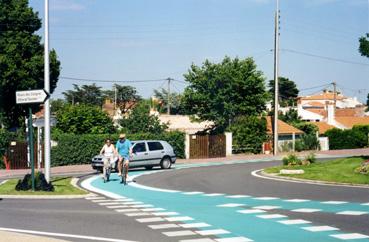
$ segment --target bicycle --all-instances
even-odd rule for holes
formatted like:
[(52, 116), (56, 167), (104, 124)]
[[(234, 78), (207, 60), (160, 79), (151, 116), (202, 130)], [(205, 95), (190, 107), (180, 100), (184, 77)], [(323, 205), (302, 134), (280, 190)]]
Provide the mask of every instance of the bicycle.
[(128, 162), (127, 164), (124, 163), (124, 159), (123, 158), (122, 165), (122, 170), (121, 183), (124, 183), (122, 184), (127, 185), (127, 181), (128, 173), (129, 166)]
[(103, 177), (104, 183), (109, 182), (110, 179), (110, 175), (112, 170), (112, 163), (113, 165), (116, 161), (117, 160), (113, 158), (115, 157), (105, 157), (103, 170)]

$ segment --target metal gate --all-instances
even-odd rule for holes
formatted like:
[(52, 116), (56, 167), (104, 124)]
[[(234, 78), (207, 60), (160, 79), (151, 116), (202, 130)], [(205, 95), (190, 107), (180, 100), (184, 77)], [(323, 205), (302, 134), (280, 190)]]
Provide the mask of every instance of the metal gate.
[(222, 135), (190, 135), (190, 157), (191, 159), (202, 158), (208, 158), (225, 157), (226, 155), (226, 140), (225, 135), (221, 134)]

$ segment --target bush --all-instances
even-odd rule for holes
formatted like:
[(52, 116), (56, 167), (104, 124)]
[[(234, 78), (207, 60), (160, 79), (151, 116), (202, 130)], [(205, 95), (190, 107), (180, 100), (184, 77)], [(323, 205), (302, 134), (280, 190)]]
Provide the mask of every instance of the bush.
[[(98, 154), (105, 141), (106, 137), (112, 139), (113, 141), (118, 140), (118, 134), (105, 134), (93, 135), (89, 134), (81, 135), (68, 134), (54, 133), (53, 139), (59, 144), (51, 149), (51, 166), (56, 166), (82, 164), (89, 164), (92, 157)], [(183, 132), (174, 131), (172, 132), (165, 132), (161, 134), (143, 133), (127, 134), (127, 138), (130, 140), (143, 140), (147, 139), (164, 140), (171, 144), (178, 158), (184, 158), (184, 141), (185, 137)]]
[(282, 159), (283, 165), (286, 166), (291, 166), (300, 165), (302, 164), (300, 159), (298, 158), (296, 154), (295, 154), (292, 153), (288, 155)]
[(268, 138), (266, 131), (267, 130), (266, 125), (266, 118), (261, 118), (254, 116), (242, 116), (235, 119), (233, 124), (230, 126), (229, 131), (233, 133), (233, 145), (242, 149), (245, 150), (245, 148), (249, 151), (253, 153), (260, 153), (262, 149), (262, 145)]
[(316, 157), (315, 153), (311, 153), (307, 155), (304, 159), (306, 161), (310, 164), (315, 163), (316, 161)]
[[(50, 191), (50, 192), (54, 191), (54, 187), (51, 182), (49, 183), (47, 183), (46, 178), (45, 180), (44, 174), (40, 172), (36, 172), (35, 177), (35, 191)], [(31, 174), (26, 174), (23, 180), (18, 180), (18, 182), (15, 189), (18, 191), (24, 191), (31, 190), (32, 188), (32, 183)]]
[(342, 130), (335, 128), (328, 130), (325, 134), (329, 139), (329, 147), (331, 150), (342, 149), (348, 149), (361, 148), (365, 147), (368, 143), (368, 139), (367, 134), (365, 134), (359, 129), (358, 128), (349, 130)]
[(365, 134), (367, 138), (366, 141), (367, 141), (365, 146), (368, 147), (369, 143), (369, 125), (356, 125), (351, 129), (354, 130), (355, 130), (364, 134), (364, 136)]
[(368, 160), (364, 162), (363, 162), (360, 167), (356, 168), (355, 171), (357, 173), (369, 175), (369, 160)]

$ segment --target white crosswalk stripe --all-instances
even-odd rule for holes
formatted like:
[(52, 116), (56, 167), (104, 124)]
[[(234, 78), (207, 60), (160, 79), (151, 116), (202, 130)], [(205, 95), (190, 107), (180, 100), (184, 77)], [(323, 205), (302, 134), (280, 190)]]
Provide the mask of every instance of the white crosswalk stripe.
[(304, 220), (300, 219), (297, 219), (293, 220), (287, 220), (277, 221), (280, 223), (288, 225), (303, 224), (312, 223), (309, 221)]
[(228, 238), (223, 238), (215, 239), (215, 241), (220, 242), (250, 242), (254, 241), (245, 237), (230, 237)]
[(257, 217), (265, 219), (272, 219), (279, 218), (283, 218), (287, 217), (286, 215), (276, 214), (266, 214), (262, 215), (257, 215)]
[(248, 195), (232, 195), (228, 196), (225, 197), (229, 198), (247, 198), (251, 196)]
[(176, 221), (189, 221), (194, 219), (192, 218), (187, 216), (183, 216), (181, 217), (166, 217), (165, 220), (173, 222)]
[(348, 240), (361, 239), (365, 239), (369, 238), (369, 236), (357, 233), (350, 233), (346, 234), (337, 234), (331, 235), (329, 236), (333, 237), (343, 240)]
[(327, 226), (313, 226), (309, 227), (303, 227), (304, 230), (307, 230), (313, 232), (317, 232), (330, 231), (339, 230), (338, 228)]
[(136, 219), (138, 222), (143, 223), (158, 222), (165, 221), (163, 218), (159, 217), (152, 217), (148, 218)]
[(114, 211), (121, 213), (130, 212), (141, 211), (138, 209), (129, 208), (127, 209), (117, 209)]
[(152, 213), (153, 215), (158, 216), (167, 216), (176, 215), (180, 215), (176, 212), (156, 212)]
[(257, 206), (252, 208), (254, 209), (258, 209), (267, 210), (271, 210), (280, 208), (280, 206), (271, 206), (266, 205), (262, 206)]
[(127, 208), (131, 206), (125, 205), (115, 205), (113, 206), (108, 206), (106, 207), (112, 209), (121, 208)]
[(349, 202), (343, 201), (327, 201), (323, 202), (320, 203), (324, 204), (327, 204), (336, 205), (348, 203)]
[(258, 213), (262, 213), (266, 212), (266, 211), (259, 209), (249, 209), (245, 210), (238, 210), (237, 212), (245, 214), (251, 214)]
[(185, 192), (182, 194), (187, 195), (194, 195), (203, 194), (203, 192), (195, 191), (193, 192)]
[(198, 239), (192, 239), (184, 240), (180, 240), (180, 242), (212, 242), (216, 241), (209, 238), (200, 238)]
[(305, 213), (309, 213), (318, 212), (322, 210), (320, 209), (314, 209), (306, 208), (302, 208), (300, 209), (295, 209), (291, 211), (294, 212)]
[(221, 196), (225, 194), (221, 193), (212, 193), (210, 194), (204, 194), (204, 196), (210, 197)]
[(153, 207), (153, 205), (149, 204), (140, 204), (136, 205), (133, 205), (130, 207), (135, 208), (146, 208)]
[(197, 233), (204, 236), (211, 235), (229, 234), (230, 232), (226, 230), (222, 229), (215, 229), (211, 230), (204, 230), (194, 231)]
[(152, 216), (151, 215), (150, 213), (143, 212), (139, 212), (137, 213), (127, 213), (124, 215), (131, 217), (148, 216)]
[(165, 235), (169, 237), (185, 236), (194, 235), (196, 234), (193, 231), (189, 230), (183, 230), (181, 231), (177, 231), (165, 232), (161, 232)]
[(177, 228), (180, 227), (176, 224), (159, 224), (157, 225), (147, 225), (152, 229), (156, 230), (163, 229), (173, 228)]
[(264, 201), (269, 200), (275, 200), (280, 198), (272, 197), (256, 197), (252, 199), (259, 200), (266, 200)]
[(246, 204), (232, 203), (227, 203), (229, 204), (225, 204), (217, 205), (217, 207), (235, 207), (246, 206)]
[(291, 199), (287, 200), (283, 200), (287, 202), (299, 203), (306, 202), (310, 201), (311, 200), (301, 199)]
[(144, 208), (140, 210), (143, 211), (148, 212), (155, 211), (163, 211), (166, 209), (160, 208)]
[(369, 214), (369, 212), (361, 211), (341, 211), (343, 212), (339, 212), (335, 214), (342, 215), (351, 215), (356, 216), (360, 215)]
[(208, 227), (212, 226), (206, 223), (189, 223), (185, 224), (180, 224), (178, 225), (184, 228), (199, 228)]

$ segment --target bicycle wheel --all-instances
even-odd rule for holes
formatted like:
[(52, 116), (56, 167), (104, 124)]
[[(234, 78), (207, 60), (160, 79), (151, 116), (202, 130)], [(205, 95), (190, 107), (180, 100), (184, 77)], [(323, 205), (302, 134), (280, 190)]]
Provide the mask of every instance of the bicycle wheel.
[(126, 176), (127, 171), (125, 170), (127, 170), (125, 165), (123, 164), (122, 170), (121, 183), (124, 183), (122, 184), (127, 185)]

